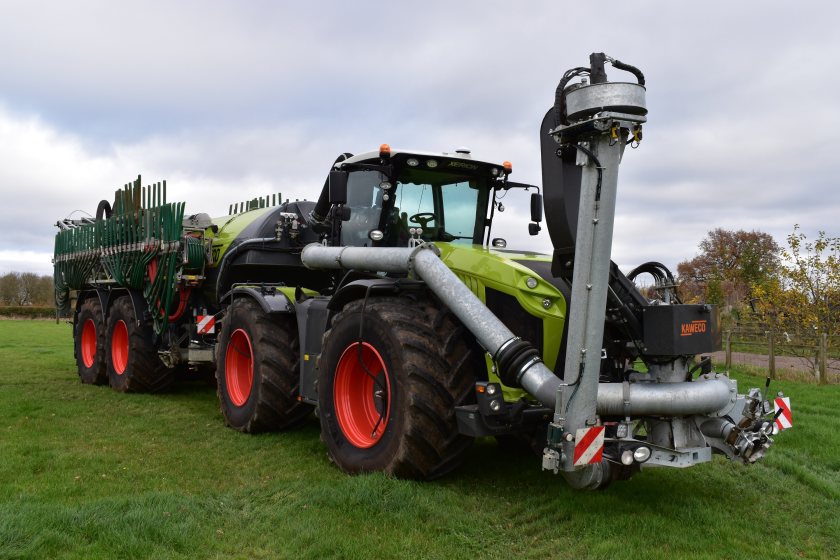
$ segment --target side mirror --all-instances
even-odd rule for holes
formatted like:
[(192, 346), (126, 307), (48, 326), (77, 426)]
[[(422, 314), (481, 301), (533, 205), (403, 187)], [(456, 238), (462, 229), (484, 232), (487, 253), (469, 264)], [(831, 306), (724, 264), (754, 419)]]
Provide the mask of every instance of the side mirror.
[(533, 236), (537, 235), (541, 230), (540, 224), (536, 223), (529, 223), (528, 228), (529, 233), (532, 237)]
[(329, 202), (332, 204), (345, 204), (347, 200), (348, 171), (338, 170), (331, 170), (329, 174)]
[[(543, 215), (543, 199), (541, 194), (537, 193), (532, 193), (530, 202), (531, 210), (531, 222), (541, 222)], [(530, 234), (535, 236), (535, 233)]]
[(345, 222), (350, 220), (351, 216), (351, 208), (346, 206), (342, 206), (335, 209), (335, 217), (341, 221)]

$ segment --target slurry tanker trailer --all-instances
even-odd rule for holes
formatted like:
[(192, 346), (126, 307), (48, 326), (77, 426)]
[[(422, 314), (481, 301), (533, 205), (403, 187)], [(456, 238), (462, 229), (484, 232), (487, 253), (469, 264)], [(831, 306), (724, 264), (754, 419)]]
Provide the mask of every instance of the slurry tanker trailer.
[[(56, 301), (60, 316), (72, 317), (75, 357), (81, 381), (125, 392), (162, 390), (185, 368), (214, 369), (221, 411), (228, 426), (244, 432), (291, 429), (315, 411), (330, 458), (345, 472), (383, 471), (401, 477), (432, 479), (457, 468), (473, 439), (486, 436), (522, 440), (540, 453), (543, 469), (563, 474), (574, 488), (599, 488), (649, 467), (686, 467), (711, 460), (713, 452), (749, 464), (761, 458), (773, 442), (774, 410), (758, 388), (739, 395), (735, 379), (713, 371), (706, 354), (720, 347), (718, 312), (714, 306), (680, 303), (671, 271), (658, 262), (644, 263), (625, 276), (610, 259), (619, 165), (626, 147), (640, 144), (646, 116), (644, 76), (638, 69), (595, 52), (588, 66), (566, 71), (541, 126), (542, 188), (511, 181), (512, 165), (476, 159), (466, 148), (446, 154), (397, 150), (383, 144), (379, 150), (336, 158), (316, 201), (282, 201), (276, 194), (233, 205), (223, 218), (185, 211), (185, 203), (168, 203), (165, 182), (143, 186), (140, 177), (100, 203), (94, 218), (60, 221), (54, 249)], [(514, 189), (530, 193), (530, 234), (540, 232), (543, 207), (553, 254), (511, 249), (492, 229), (503, 196)], [(652, 299), (641, 294), (632, 281), (643, 273), (655, 279)], [(606, 64), (634, 76), (630, 82), (608, 82)]]

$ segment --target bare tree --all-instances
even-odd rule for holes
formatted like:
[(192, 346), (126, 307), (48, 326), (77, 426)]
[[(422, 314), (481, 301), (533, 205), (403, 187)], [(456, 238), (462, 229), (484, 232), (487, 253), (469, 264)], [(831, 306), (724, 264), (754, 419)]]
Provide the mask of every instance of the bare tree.
[(20, 275), (15, 272), (10, 272), (0, 277), (0, 303), (7, 305), (18, 305), (20, 288)]

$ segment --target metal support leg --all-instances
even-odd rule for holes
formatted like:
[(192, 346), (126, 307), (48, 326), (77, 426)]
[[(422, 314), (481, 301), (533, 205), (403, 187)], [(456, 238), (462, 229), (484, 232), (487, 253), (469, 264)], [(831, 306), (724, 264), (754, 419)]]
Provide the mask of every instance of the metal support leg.
[[(566, 385), (558, 393), (555, 422), (563, 427), (564, 433), (574, 435), (577, 430), (596, 423), (596, 407), (604, 326), (616, 198), (618, 169), (623, 145), (620, 140), (611, 143), (609, 135), (600, 135), (590, 142), (588, 148), (601, 164), (600, 174), (595, 160), (580, 149), (578, 163), (584, 165), (581, 189), (570, 311), (568, 322), (568, 343), (564, 374)], [(574, 442), (566, 440), (563, 445), (564, 454), (563, 471), (574, 471), (573, 460)]]

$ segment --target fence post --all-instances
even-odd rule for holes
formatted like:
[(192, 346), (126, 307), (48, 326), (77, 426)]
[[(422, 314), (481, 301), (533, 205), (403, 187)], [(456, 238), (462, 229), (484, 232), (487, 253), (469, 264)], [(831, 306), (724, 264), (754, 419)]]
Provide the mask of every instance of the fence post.
[(827, 343), (828, 333), (822, 333), (819, 342), (819, 349), (818, 370), (819, 384), (823, 385), (828, 383), (828, 371), (827, 364), (828, 360)]
[(732, 362), (732, 352), (731, 337), (732, 333), (731, 329), (726, 331), (725, 348), (725, 367), (728, 372), (731, 368)]
[(774, 329), (770, 329), (768, 333), (769, 375), (771, 379), (776, 379), (775, 347)]

